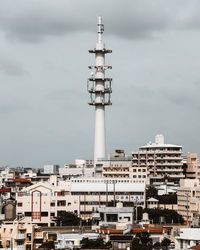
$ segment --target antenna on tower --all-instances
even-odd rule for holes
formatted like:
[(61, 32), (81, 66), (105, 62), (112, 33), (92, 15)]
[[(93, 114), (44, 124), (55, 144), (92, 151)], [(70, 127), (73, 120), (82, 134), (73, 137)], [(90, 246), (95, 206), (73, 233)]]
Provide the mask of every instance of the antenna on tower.
[(104, 29), (104, 25), (102, 23), (102, 18), (100, 15), (98, 18), (98, 42), (101, 43), (102, 41), (102, 36)]

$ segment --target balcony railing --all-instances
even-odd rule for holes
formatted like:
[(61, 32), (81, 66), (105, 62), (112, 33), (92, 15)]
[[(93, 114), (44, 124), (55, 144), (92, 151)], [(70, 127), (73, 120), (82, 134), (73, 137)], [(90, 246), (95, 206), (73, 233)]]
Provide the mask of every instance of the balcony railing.
[(16, 240), (25, 240), (25, 234), (16, 234), (15, 237)]

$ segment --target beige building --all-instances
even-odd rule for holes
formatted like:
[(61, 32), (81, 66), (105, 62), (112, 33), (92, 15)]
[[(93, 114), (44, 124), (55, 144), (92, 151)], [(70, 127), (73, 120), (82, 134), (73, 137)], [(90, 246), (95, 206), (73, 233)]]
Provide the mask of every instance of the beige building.
[(183, 166), (182, 159), (183, 161), (182, 150), (182, 146), (167, 144), (164, 143), (164, 135), (156, 135), (155, 140), (155, 144), (150, 142), (145, 146), (140, 147), (138, 152), (132, 152), (132, 166), (138, 168), (144, 167), (148, 168), (150, 175), (150, 184), (159, 185), (165, 182), (172, 184), (178, 185), (180, 179), (184, 178), (183, 170)]
[[(115, 153), (109, 155), (108, 159), (103, 159), (98, 161), (97, 166), (97, 175), (102, 177), (103, 178), (125, 178), (136, 179), (134, 180), (140, 179), (145, 180), (146, 183), (149, 184), (149, 172), (147, 167), (146, 166), (142, 166), (139, 168), (132, 166), (132, 162), (131, 157), (126, 156), (123, 150), (116, 150)], [(98, 169), (99, 171), (99, 175), (98, 174)]]
[(57, 216), (62, 211), (67, 211), (74, 212), (79, 214), (79, 196), (71, 196), (68, 185), (62, 186), (58, 186), (47, 183), (38, 183), (26, 188), (17, 193), (16, 201), (17, 199), (17, 205), (16, 212), (18, 216), (24, 216), (30, 224), (31, 223), (43, 226), (48, 226), (56, 224), (53, 220), (55, 216)]
[(186, 165), (186, 169), (185, 174), (186, 174), (186, 178), (193, 179), (199, 179), (200, 177), (200, 164), (199, 162), (197, 153), (187, 153)]
[(184, 179), (180, 181), (180, 186), (177, 191), (178, 207), (178, 213), (182, 215), (185, 221), (187, 221), (191, 222), (195, 216), (196, 215), (200, 213), (200, 191), (199, 180), (197, 179)]
[(70, 186), (70, 191), (72, 196), (80, 196), (80, 216), (84, 218), (91, 218), (93, 212), (97, 211), (99, 208), (104, 207), (111, 201), (114, 203), (121, 202), (137, 202), (138, 206), (145, 207), (145, 193), (146, 183), (144, 179), (136, 179), (136, 180), (128, 178), (74, 178), (66, 181)]
[[(33, 248), (34, 242), (34, 238), (36, 225), (33, 225), (26, 222), (28, 221), (23, 221), (23, 222), (15, 220), (14, 222), (6, 223), (6, 222), (1, 225), (0, 232), (0, 239), (2, 247), (7, 249), (20, 250), (31, 250), (35, 248)], [(42, 234), (42, 242), (44, 238)]]

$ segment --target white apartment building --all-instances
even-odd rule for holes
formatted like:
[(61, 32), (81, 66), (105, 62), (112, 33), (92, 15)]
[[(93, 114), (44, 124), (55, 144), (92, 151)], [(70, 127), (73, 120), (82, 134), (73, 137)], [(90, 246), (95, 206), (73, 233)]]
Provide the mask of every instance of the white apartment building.
[(136, 179), (138, 180), (127, 178), (74, 178), (66, 181), (70, 186), (70, 192), (72, 196), (79, 196), (80, 202), (80, 216), (84, 218), (91, 218), (92, 213), (97, 210), (101, 207), (105, 207), (108, 203), (112, 201), (116, 204), (117, 201), (126, 202), (137, 202), (137, 204), (143, 207), (145, 206), (145, 193), (146, 183), (144, 179)]
[(53, 185), (49, 183), (38, 183), (31, 186), (25, 188), (18, 192), (16, 197), (17, 203), (16, 212), (18, 216), (24, 215), (28, 222), (31, 223), (43, 226), (48, 226), (53, 225), (56, 223), (53, 221), (54, 217), (58, 216), (59, 212), (64, 211), (74, 212), (79, 214), (79, 196), (74, 195), (74, 196), (70, 195), (69, 186), (65, 185), (66, 186), (59, 186)]
[(48, 165), (44, 165), (44, 174), (59, 174), (59, 170), (60, 166), (55, 164), (50, 164)]
[(177, 191), (178, 212), (178, 213), (182, 215), (185, 221), (191, 222), (196, 215), (199, 214), (200, 214), (200, 191), (199, 180), (197, 179), (184, 179), (180, 181), (180, 186)]
[(116, 229), (123, 229), (123, 230), (128, 228), (128, 225), (132, 225), (133, 224), (134, 208), (132, 207), (123, 207), (123, 203), (119, 202), (116, 207), (102, 207), (98, 209), (100, 219), (102, 219), (99, 222), (99, 226), (101, 227), (105, 226), (105, 227), (114, 225), (115, 227), (116, 225)]
[(7, 181), (11, 179), (15, 178), (15, 172), (12, 170), (7, 166), (5, 167), (0, 172), (0, 186), (2, 187), (5, 183)]
[(190, 249), (190, 248), (199, 244), (200, 244), (200, 228), (181, 228), (178, 232), (178, 236), (175, 237), (175, 249)]
[(92, 160), (86, 160), (76, 159), (75, 162), (75, 164), (66, 164), (64, 168), (60, 168), (59, 171), (60, 176), (64, 179), (68, 179), (76, 177), (94, 177), (95, 173), (94, 165)]
[(87, 233), (79, 234), (75, 233), (71, 234), (62, 234), (58, 233), (57, 236), (57, 240), (55, 245), (55, 249), (73, 249), (75, 248), (80, 249), (81, 247), (81, 241), (83, 238), (87, 238), (91, 240), (94, 240), (98, 238), (99, 236), (99, 234), (97, 233)]
[(155, 144), (150, 142), (145, 146), (140, 147), (138, 152), (132, 152), (132, 166), (138, 168), (145, 167), (149, 169), (150, 177), (150, 183), (159, 185), (165, 182), (178, 185), (180, 179), (184, 178), (183, 170), (182, 165), (183, 167), (182, 159), (183, 161), (182, 150), (182, 146), (175, 145), (171, 144), (164, 144), (164, 135), (156, 135), (155, 140)]

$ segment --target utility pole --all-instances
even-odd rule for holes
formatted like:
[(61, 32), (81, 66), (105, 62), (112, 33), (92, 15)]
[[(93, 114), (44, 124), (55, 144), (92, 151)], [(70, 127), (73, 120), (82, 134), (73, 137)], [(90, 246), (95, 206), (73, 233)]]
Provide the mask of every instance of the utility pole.
[(188, 207), (188, 203), (189, 193), (184, 194), (186, 195), (187, 199), (187, 226), (188, 224), (189, 217), (188, 212), (189, 214)]
[(108, 181), (106, 179), (106, 207), (108, 207)]
[(135, 201), (136, 207), (136, 223), (137, 225), (138, 215), (138, 208), (137, 210), (138, 199), (136, 197), (136, 203)]
[(114, 197), (114, 208), (116, 205), (116, 198), (115, 195), (116, 197), (115, 190), (115, 183), (116, 183), (114, 179), (113, 181), (113, 189), (114, 193), (113, 191)]

